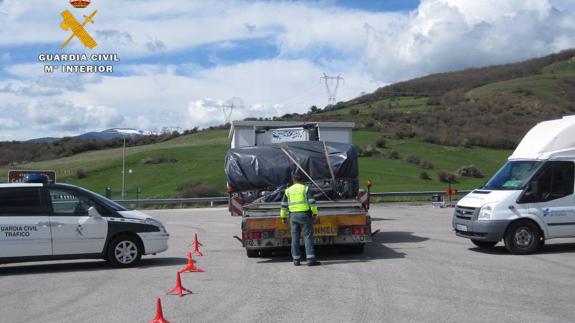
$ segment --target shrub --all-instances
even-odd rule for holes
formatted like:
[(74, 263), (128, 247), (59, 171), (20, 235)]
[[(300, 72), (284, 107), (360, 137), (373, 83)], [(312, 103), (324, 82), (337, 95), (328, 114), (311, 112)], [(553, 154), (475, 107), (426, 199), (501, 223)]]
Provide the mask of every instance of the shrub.
[(466, 165), (468, 166), (463, 166), (458, 169), (457, 173), (459, 176), (466, 177), (480, 178), (484, 177), (480, 169), (473, 165)]
[(162, 156), (151, 157), (145, 158), (141, 160), (141, 163), (146, 164), (158, 164), (173, 163), (177, 163), (178, 161), (177, 159), (172, 157), (161, 155)]
[(359, 114), (359, 110), (355, 108), (351, 108), (353, 109), (350, 109), (349, 114), (352, 115), (357, 115)]
[(440, 182), (447, 183), (455, 183), (457, 182), (457, 178), (455, 174), (443, 171), (439, 171), (437, 175), (438, 175), (438, 179)]
[(376, 149), (369, 145), (367, 146), (358, 148), (358, 153), (359, 157), (370, 157), (379, 153)]
[(385, 136), (384, 138), (383, 136), (378, 139), (377, 139), (376, 143), (376, 147), (381, 148), (386, 148), (386, 141)]
[(182, 198), (205, 197), (212, 197), (221, 195), (218, 189), (212, 185), (199, 182), (192, 181), (184, 184), (178, 187), (178, 196)]
[(419, 174), (419, 178), (422, 180), (431, 180), (431, 179), (427, 172), (423, 171)]
[(392, 151), (390, 151), (387, 157), (389, 159), (395, 160), (400, 158), (400, 156), (398, 152), (394, 150)]
[(77, 179), (82, 179), (87, 177), (87, 176), (86, 172), (82, 169), (78, 169), (75, 174)]
[(432, 163), (428, 161), (422, 160), (419, 164), (419, 166), (423, 169), (430, 170), (428, 169), (433, 169), (434, 167), (433, 163)]
[(420, 163), (420, 158), (414, 155), (410, 155), (405, 158), (405, 159), (407, 162), (412, 164), (419, 165)]

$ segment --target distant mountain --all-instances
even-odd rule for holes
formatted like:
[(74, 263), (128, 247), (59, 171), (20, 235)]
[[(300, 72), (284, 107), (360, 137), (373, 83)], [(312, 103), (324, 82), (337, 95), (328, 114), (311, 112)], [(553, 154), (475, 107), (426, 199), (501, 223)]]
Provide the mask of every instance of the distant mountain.
[[(144, 131), (131, 128), (114, 128), (96, 132), (91, 132), (85, 133), (77, 136), (73, 136), (70, 138), (90, 139), (100, 141), (104, 141), (113, 139), (126, 137), (127, 138), (133, 138), (146, 135), (155, 135), (157, 134), (149, 131)], [(31, 142), (50, 142), (57, 141), (63, 138), (51, 137), (44, 137), (28, 140)]]

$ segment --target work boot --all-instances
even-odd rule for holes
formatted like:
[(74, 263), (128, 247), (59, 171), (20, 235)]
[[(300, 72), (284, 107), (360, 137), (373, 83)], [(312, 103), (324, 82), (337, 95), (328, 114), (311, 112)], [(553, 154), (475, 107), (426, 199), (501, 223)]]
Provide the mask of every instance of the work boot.
[(318, 261), (314, 258), (307, 260), (307, 266), (317, 266), (321, 265), (321, 262)]
[(298, 259), (294, 259), (293, 262), (294, 266), (300, 266), (300, 260)]

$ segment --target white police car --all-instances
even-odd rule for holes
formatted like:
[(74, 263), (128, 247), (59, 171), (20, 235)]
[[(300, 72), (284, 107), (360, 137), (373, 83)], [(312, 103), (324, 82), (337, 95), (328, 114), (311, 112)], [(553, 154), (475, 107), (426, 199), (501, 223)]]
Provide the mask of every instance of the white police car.
[(126, 208), (95, 193), (76, 186), (64, 184), (20, 183), (16, 184), (0, 184), (0, 263), (46, 260), (81, 259), (106, 259), (113, 265), (119, 267), (127, 267), (135, 265), (139, 262), (142, 255), (159, 253), (167, 250), (169, 235), (163, 225), (153, 217), (144, 213)]

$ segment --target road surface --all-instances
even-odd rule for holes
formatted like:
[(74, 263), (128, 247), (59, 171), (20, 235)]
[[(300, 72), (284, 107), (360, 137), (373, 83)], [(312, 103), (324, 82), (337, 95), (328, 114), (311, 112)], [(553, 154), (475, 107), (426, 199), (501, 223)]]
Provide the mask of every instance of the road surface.
[[(143, 258), (142, 267), (129, 269), (111, 269), (102, 261), (69, 261), (0, 265), (0, 322), (148, 322), (155, 316), (155, 299), (162, 297), (165, 317), (173, 323), (178, 322), (567, 322), (575, 319), (575, 239), (551, 241), (541, 253), (528, 256), (509, 255), (501, 244), (489, 252), (477, 249), (467, 240), (455, 237), (450, 228), (452, 209), (435, 209), (428, 205), (383, 204), (372, 207), (373, 229), (383, 230), (366, 249), (363, 255), (342, 255), (332, 251), (319, 252), (317, 257), (325, 264), (319, 267), (293, 266), (287, 253), (269, 258), (248, 259), (239, 242), (231, 237), (239, 234), (240, 219), (230, 217), (225, 208), (148, 211), (163, 220), (171, 234), (170, 249), (164, 253)], [(195, 293), (182, 298), (164, 295), (175, 283), (175, 272), (186, 263), (185, 255), (195, 232), (199, 234), (205, 256), (196, 258), (197, 264), (207, 272), (182, 274), (183, 285)]]

